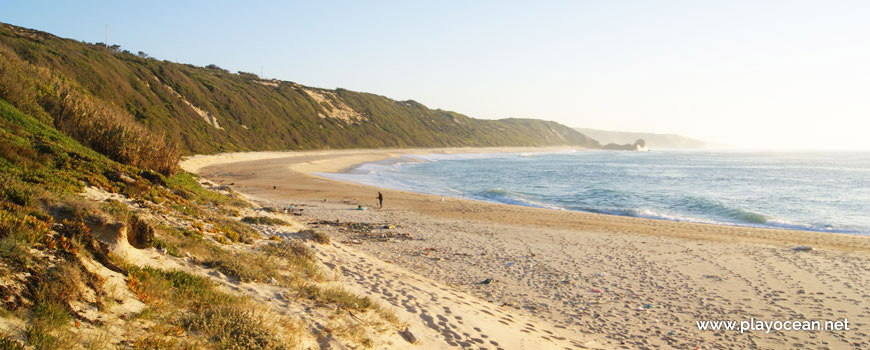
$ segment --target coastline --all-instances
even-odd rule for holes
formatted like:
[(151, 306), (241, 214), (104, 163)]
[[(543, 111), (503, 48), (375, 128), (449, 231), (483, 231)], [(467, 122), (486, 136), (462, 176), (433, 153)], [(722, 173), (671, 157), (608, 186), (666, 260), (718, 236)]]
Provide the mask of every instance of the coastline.
[[(302, 219), (315, 228), (325, 230), (350, 247), (505, 308), (551, 322), (557, 328), (588, 337), (604, 336), (605, 347), (688, 347), (718, 345), (730, 347), (788, 347), (797, 342), (834, 348), (867, 343), (868, 307), (865, 303), (870, 292), (870, 237), (813, 232), (711, 225), (526, 207), (412, 193), (331, 180), (311, 174), (315, 172), (336, 172), (360, 163), (384, 160), (401, 154), (459, 152), (455, 149), (393, 149), (221, 155), (197, 158), (192, 166), (186, 162), (182, 165), (220, 184), (230, 184), (238, 192), (278, 206), (292, 204), (305, 209)], [(752, 318), (770, 320), (789, 318), (806, 319), (847, 318), (859, 327), (851, 333), (727, 333), (697, 330), (693, 322), (706, 319), (739, 320)], [(332, 221), (393, 223), (412, 240), (380, 239), (324, 223)], [(374, 208), (376, 191), (384, 192), (386, 209), (357, 211), (356, 204)], [(808, 253), (794, 252), (791, 248), (806, 245), (817, 249)], [(484, 153), (508, 150), (487, 148), (462, 151)], [(497, 282), (483, 285), (479, 282), (489, 278)], [(522, 148), (521, 152), (551, 149)]]
[[(567, 211), (488, 202), (462, 198), (448, 197), (376, 187), (326, 178), (312, 173), (337, 173), (347, 171), (362, 164), (396, 158), (404, 154), (432, 154), (548, 152), (576, 149), (565, 147), (495, 147), (491, 148), (457, 148), (352, 150), (287, 152), (267, 152), (233, 153), (192, 157), (183, 161), (181, 166), (187, 171), (198, 173), (205, 168), (243, 162), (286, 161), (288, 169), (303, 176), (355, 187), (400, 194), (402, 204), (406, 204), (405, 197), (419, 197), (416, 204), (432, 204), (444, 197), (445, 201), (461, 203), (468, 207), (467, 212), (476, 214), (474, 218), (509, 224), (515, 224), (650, 235), (668, 235), (680, 238), (732, 242), (755, 243), (783, 247), (810, 245), (820, 249), (829, 249), (844, 252), (870, 252), (870, 237), (856, 235), (811, 231), (724, 225), (676, 221), (574, 211)], [(453, 218), (464, 218), (461, 214), (451, 210), (441, 210), (427, 205), (424, 211), (428, 214)], [(529, 220), (517, 220), (517, 216), (498, 215), (493, 212), (506, 212), (514, 214), (527, 214)], [(360, 204), (373, 207), (374, 200), (363, 200)]]

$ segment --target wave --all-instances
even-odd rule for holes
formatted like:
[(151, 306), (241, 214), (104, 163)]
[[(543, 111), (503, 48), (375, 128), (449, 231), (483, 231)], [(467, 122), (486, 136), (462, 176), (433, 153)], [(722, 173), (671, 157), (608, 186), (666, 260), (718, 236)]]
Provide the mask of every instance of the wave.
[(771, 219), (764, 225), (767, 227), (794, 230), (825, 232), (835, 233), (856, 234), (865, 234), (867, 233), (860, 230), (846, 228), (828, 224), (807, 224), (793, 223), (785, 220)]
[(555, 205), (542, 203), (531, 199), (522, 194), (498, 188), (491, 188), (474, 194), (474, 196), (482, 199), (501, 203), (542, 208), (551, 209), (564, 210), (564, 208)]
[(717, 201), (710, 200), (705, 198), (688, 197), (681, 201), (684, 207), (691, 212), (697, 212), (703, 215), (713, 216), (715, 218), (723, 218), (727, 221), (735, 221), (739, 223), (743, 223), (763, 225), (767, 223), (771, 218), (766, 215), (735, 207), (731, 207)]
[(539, 151), (525, 152), (517, 154), (520, 157), (532, 157), (543, 156), (558, 155), (573, 154), (579, 152), (575, 149), (570, 149), (566, 150), (557, 150)]
[(784, 220), (772, 218), (756, 213), (739, 209), (722, 207), (718, 212), (728, 214), (723, 218), (713, 219), (662, 213), (647, 209), (615, 208), (579, 208), (575, 210), (601, 214), (634, 217), (650, 219), (720, 225), (757, 227), (820, 232), (855, 234), (862, 234), (862, 231), (825, 224), (808, 224), (794, 223)]
[[(820, 199), (822, 190), (810, 186), (814, 177), (803, 178), (777, 163), (769, 166), (783, 184), (754, 179), (751, 174), (734, 166), (756, 160), (743, 158), (722, 160), (709, 154), (661, 153), (654, 160), (647, 156), (615, 154), (601, 154), (583, 151), (574, 156), (546, 157), (544, 152), (513, 153), (408, 155), (396, 160), (364, 164), (350, 173), (326, 175), (341, 180), (408, 191), (532, 207), (579, 211), (663, 220), (737, 226), (776, 228), (825, 232), (869, 234), (865, 217), (847, 220), (863, 204), (855, 201), (862, 193), (843, 195), (843, 201), (850, 206), (835, 206)], [(782, 192), (790, 188), (806, 188), (808, 193)]]
[[(579, 208), (579, 210), (604, 214), (627, 216), (675, 221), (681, 221), (718, 224), (745, 224), (761, 226), (766, 225), (772, 218), (765, 215), (740, 208), (730, 207), (724, 204), (706, 199), (693, 197), (688, 197), (680, 200), (674, 209), (669, 211), (686, 214), (664, 213), (645, 208), (619, 207), (597, 208)], [(628, 195), (620, 191), (601, 190), (591, 191), (599, 196), (610, 195), (624, 200)]]

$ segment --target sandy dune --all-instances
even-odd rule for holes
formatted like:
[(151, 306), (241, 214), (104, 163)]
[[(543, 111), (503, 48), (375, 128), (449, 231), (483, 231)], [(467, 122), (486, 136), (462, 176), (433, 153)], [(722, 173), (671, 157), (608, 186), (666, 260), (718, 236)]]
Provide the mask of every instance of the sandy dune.
[[(357, 162), (384, 159), (407, 151), (391, 150), (268, 154), (266, 160), (255, 154), (201, 157), (183, 165), (217, 182), (278, 206), (293, 204), (305, 209), (303, 219), (345, 242), (330, 259), (342, 262), (343, 273), (361, 290), (410, 313), (410, 317), (435, 332), (425, 348), (441, 346), (493, 348), (564, 348), (559, 342), (567, 342), (568, 349), (596, 345), (611, 348), (870, 348), (867, 324), (870, 307), (870, 237), (794, 231), (757, 229), (671, 222), (510, 206), (384, 190), (386, 209), (357, 211), (356, 205), (374, 206), (376, 189), (318, 178), (304, 173), (335, 171)], [(750, 320), (850, 320), (849, 331), (754, 331), (698, 331), (696, 320)], [(368, 233), (332, 223), (336, 221), (397, 225), (394, 229), (375, 229)], [(796, 252), (789, 248), (800, 245), (815, 246), (814, 252)], [(532, 320), (510, 322), (501, 317)], [(416, 290), (404, 285), (417, 282)]]

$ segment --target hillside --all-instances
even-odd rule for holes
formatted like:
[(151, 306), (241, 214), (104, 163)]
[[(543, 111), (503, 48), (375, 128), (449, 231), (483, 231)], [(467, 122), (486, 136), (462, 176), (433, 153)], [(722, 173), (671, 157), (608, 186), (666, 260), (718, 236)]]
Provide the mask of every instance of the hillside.
[(336, 273), (341, 266), (319, 260), (327, 252), (347, 261), (324, 232), (304, 227), (289, 210), (245, 199), (228, 186), (216, 186), (178, 168), (180, 154), (244, 150), (416, 146), (571, 145), (596, 147), (598, 143), (558, 123), (521, 119), (482, 121), (451, 112), (431, 110), (413, 101), (398, 102), (379, 96), (342, 90), (323, 90), (281, 81), (264, 81), (251, 74), (232, 74), (216, 67), (202, 68), (168, 62), (7, 25), (0, 26), (0, 349), (116, 348), (155, 349), (214, 349), (375, 348), (414, 347), (409, 325), (422, 339), (437, 339), (420, 321), (406, 322), (368, 296), (345, 290), (351, 284)]
[[(122, 110), (138, 123), (176, 143), (183, 154), (226, 152), (232, 151), (340, 148), (573, 145), (583, 147), (598, 147), (597, 142), (574, 130), (554, 122), (526, 119), (480, 120), (453, 112), (431, 109), (414, 101), (397, 101), (381, 96), (341, 89), (331, 90), (309, 87), (288, 81), (264, 80), (251, 73), (232, 73), (213, 65), (199, 67), (154, 59), (143, 52), (134, 54), (119, 47), (85, 43), (6, 24), (0, 24), (0, 60), (21, 61), (56, 79), (68, 82), (97, 102)], [(0, 87), (0, 95), (20, 109), (28, 110), (17, 94), (35, 94), (28, 91), (15, 91), (7, 80), (7, 87)]]
[(584, 134), (598, 141), (603, 145), (612, 143), (617, 144), (633, 144), (637, 139), (642, 139), (646, 142), (646, 146), (651, 149), (703, 149), (708, 147), (708, 144), (703, 141), (673, 134), (661, 134), (649, 133), (612, 131), (582, 128), (574, 128), (579, 132)]
[[(72, 348), (107, 349), (308, 349), (325, 342), (342, 343), (355, 347), (384, 347), (383, 341), (396, 341), (401, 324), (389, 310), (368, 298), (347, 292), (314, 256), (317, 249), (328, 249), (330, 238), (320, 231), (306, 230), (292, 216), (248, 202), (226, 186), (217, 187), (186, 172), (165, 176), (114, 162), (0, 99), (0, 320), (0, 349), (49, 349)], [(286, 297), (262, 300), (264, 289)], [(331, 324), (326, 340), (318, 324)], [(235, 286), (244, 282), (244, 290)]]
[[(161, 135), (142, 127), (135, 118), (51, 70), (39, 67), (0, 51), (0, 93), (14, 99), (19, 108), (0, 97), (0, 349), (351, 349), (419, 348), (420, 339), (430, 345), (442, 335), (427, 326), (423, 318), (397, 317), (398, 305), (390, 306), (358, 287), (353, 278), (342, 278), (347, 266), (369, 275), (372, 266), (314, 226), (303, 226), (302, 209), (247, 199), (228, 186), (220, 186), (178, 169), (176, 149)], [(495, 318), (475, 320), (483, 311), (472, 310), (464, 314), (469, 329), (483, 324), (505, 329)], [(413, 277), (416, 292), (435, 285), (419, 277)], [(451, 290), (450, 297), (472, 299)], [(382, 268), (397, 270), (392, 264), (380, 262)], [(529, 343), (532, 336), (522, 337), (517, 342)], [(514, 316), (526, 324), (535, 321)], [(423, 293), (408, 296), (423, 299)]]

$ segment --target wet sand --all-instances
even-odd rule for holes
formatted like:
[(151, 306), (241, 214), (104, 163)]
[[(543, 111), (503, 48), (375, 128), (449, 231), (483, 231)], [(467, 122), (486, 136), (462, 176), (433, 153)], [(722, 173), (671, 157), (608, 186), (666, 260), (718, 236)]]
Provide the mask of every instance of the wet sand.
[[(358, 163), (387, 159), (405, 153), (470, 152), (466, 150), (367, 150), (223, 155), (195, 158), (184, 163), (185, 168), (240, 192), (278, 206), (294, 205), (305, 210), (299, 220), (332, 234), (336, 240), (379, 259), (477, 297), (494, 306), (544, 321), (562, 332), (598, 339), (603, 346), (613, 348), (870, 348), (870, 318), (870, 237), (797, 231), (761, 229), (686, 223), (503, 205), (396, 191), (328, 180), (307, 173), (314, 172), (336, 172)], [(695, 321), (712, 320), (747, 321), (751, 318), (764, 321), (849, 320), (850, 331), (754, 331), (699, 331)], [(335, 220), (397, 227), (366, 232), (334, 224)], [(375, 208), (377, 191), (384, 192), (385, 209), (353, 210), (359, 205)], [(817, 249), (811, 252), (797, 252), (790, 248), (807, 245)], [(372, 273), (366, 280), (380, 281), (389, 278)], [(516, 332), (541, 332), (516, 324)], [(482, 152), (521, 151), (517, 149), (486, 149)], [(431, 324), (449, 330), (450, 324)], [(378, 288), (368, 288), (374, 294), (380, 293)]]

